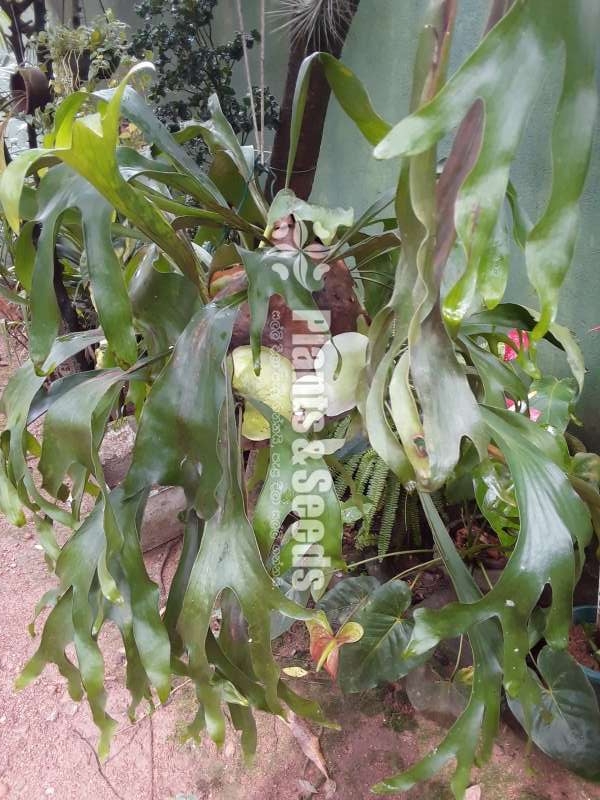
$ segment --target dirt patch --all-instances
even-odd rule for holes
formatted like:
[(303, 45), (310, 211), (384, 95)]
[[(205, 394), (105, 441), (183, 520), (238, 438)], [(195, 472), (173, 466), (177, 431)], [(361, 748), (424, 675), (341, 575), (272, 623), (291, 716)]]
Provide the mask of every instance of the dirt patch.
[[(600, 671), (600, 663), (594, 656), (591, 651), (590, 637), (583, 625), (579, 624), (571, 628), (569, 634), (569, 641), (568, 648), (570, 653), (579, 664), (593, 670)], [(600, 644), (597, 643), (598, 636), (596, 633), (596, 648), (600, 649)]]

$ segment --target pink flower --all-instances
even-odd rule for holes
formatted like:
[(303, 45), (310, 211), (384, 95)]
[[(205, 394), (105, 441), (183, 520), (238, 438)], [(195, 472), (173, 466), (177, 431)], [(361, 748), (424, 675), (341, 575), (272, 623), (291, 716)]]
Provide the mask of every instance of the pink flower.
[(516, 359), (518, 354), (518, 350), (523, 349), (527, 350), (529, 347), (529, 334), (525, 331), (520, 331), (516, 329), (511, 329), (508, 333), (508, 338), (518, 346), (516, 350), (508, 345), (505, 345), (503, 359), (506, 362), (511, 361)]
[(538, 409), (531, 407), (530, 406), (529, 413), (530, 419), (535, 422), (537, 422), (540, 417), (542, 412)]
[[(541, 410), (531, 407), (529, 409), (529, 416), (532, 421), (537, 422), (541, 415)], [(511, 411), (516, 411), (516, 407), (514, 401), (507, 397), (505, 397), (505, 404), (507, 409)]]

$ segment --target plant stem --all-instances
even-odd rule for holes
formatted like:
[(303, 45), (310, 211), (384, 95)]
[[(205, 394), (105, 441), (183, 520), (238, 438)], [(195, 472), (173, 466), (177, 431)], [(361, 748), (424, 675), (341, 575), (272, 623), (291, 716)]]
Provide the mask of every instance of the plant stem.
[(418, 570), (423, 570), (427, 568), (427, 567), (436, 566), (441, 563), (443, 563), (443, 558), (437, 557), (426, 562), (416, 565), (401, 572), (393, 577), (392, 580), (396, 580), (402, 578), (407, 575)]
[(266, 18), (265, 5), (265, 0), (261, 0), (260, 7), (260, 33), (261, 37), (260, 48), (260, 137), (260, 155), (261, 165), (264, 165), (265, 159), (265, 133), (264, 129), (265, 121), (265, 53), (266, 37), (265, 22)]
[(491, 582), (486, 569), (485, 568), (483, 564), (480, 560), (477, 560), (477, 565), (481, 571), (490, 590), (494, 589), (493, 588), (493, 584)]
[(460, 661), (462, 654), (463, 647), (464, 641), (464, 634), (460, 635), (459, 647), (455, 664), (453, 671), (450, 677), (450, 682), (453, 681), (458, 671), (460, 665)]
[(381, 556), (378, 555), (347, 565), (347, 570), (353, 569), (364, 564), (374, 561), (379, 561), (385, 558), (396, 556), (428, 553), (432, 553), (433, 549), (429, 548), (430, 549), (422, 549), (402, 551), (391, 552)]
[(255, 142), (257, 150), (260, 148), (260, 142), (256, 117), (256, 111), (254, 101), (251, 75), (247, 49), (244, 30), (244, 21), (241, 0), (237, 0), (236, 5), (242, 43), (243, 58), (244, 62), (245, 74), (249, 92), (249, 96)]

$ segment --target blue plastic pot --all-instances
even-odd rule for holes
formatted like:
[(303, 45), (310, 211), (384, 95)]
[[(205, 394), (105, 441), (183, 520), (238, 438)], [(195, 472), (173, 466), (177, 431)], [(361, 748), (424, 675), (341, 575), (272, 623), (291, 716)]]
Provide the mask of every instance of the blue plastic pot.
[[(588, 623), (594, 623), (596, 619), (596, 607), (589, 605), (587, 606), (578, 606), (573, 609), (573, 624)], [(584, 666), (580, 665), (586, 676), (595, 690), (597, 695), (600, 697), (600, 671), (591, 669)]]

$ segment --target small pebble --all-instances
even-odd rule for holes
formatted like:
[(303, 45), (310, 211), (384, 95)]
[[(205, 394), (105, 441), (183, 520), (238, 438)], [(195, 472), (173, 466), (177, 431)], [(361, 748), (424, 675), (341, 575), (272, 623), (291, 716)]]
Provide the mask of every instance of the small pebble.
[(54, 788), (52, 787), (47, 787), (45, 790), (45, 795), (50, 796), (54, 795)]
[(47, 715), (45, 719), (49, 722), (53, 722), (57, 719), (58, 713), (56, 709), (54, 709), (51, 713)]

